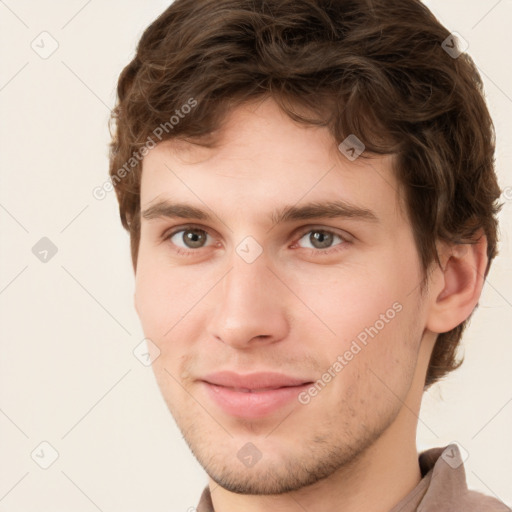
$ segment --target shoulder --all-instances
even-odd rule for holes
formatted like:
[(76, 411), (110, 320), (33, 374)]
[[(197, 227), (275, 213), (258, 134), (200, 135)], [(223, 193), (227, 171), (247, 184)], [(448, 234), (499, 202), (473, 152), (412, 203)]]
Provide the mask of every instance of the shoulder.
[(460, 504), (461, 510), (468, 512), (512, 512), (512, 509), (499, 500), (475, 491), (468, 490), (463, 497)]

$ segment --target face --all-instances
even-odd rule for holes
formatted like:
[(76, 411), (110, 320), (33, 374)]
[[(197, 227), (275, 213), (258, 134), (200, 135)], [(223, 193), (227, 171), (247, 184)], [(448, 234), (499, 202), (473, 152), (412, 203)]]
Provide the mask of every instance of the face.
[(211, 478), (228, 490), (248, 494), (276, 494), (297, 489), (325, 478), (356, 459), (396, 421), (413, 382), (425, 324), (425, 308), (419, 289), (422, 273), (410, 223), (402, 212), (390, 157), (349, 160), (337, 147), (326, 128), (298, 125), (281, 112), (272, 100), (239, 107), (230, 114), (219, 146), (211, 149), (172, 140), (160, 144), (144, 158), (141, 191), (141, 235), (137, 269), (135, 303), (144, 330), (156, 357), (153, 367), (160, 389), (188, 445)]

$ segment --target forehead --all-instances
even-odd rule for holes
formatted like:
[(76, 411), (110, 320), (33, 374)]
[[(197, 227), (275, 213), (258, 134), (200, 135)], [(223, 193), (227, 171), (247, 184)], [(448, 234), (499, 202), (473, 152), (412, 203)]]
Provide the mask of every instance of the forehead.
[(240, 106), (230, 113), (218, 135), (218, 144), (211, 148), (173, 139), (160, 143), (145, 156), (143, 163), (141, 190), (141, 210), (160, 200), (165, 199), (185, 201), (203, 209), (212, 207), (236, 215), (267, 217), (280, 206), (325, 201), (344, 201), (358, 207), (376, 212), (379, 217), (391, 220), (397, 216), (398, 202), (398, 186), (392, 167), (392, 156), (361, 157), (352, 162), (341, 153), (328, 129), (296, 123), (280, 110), (272, 100)]

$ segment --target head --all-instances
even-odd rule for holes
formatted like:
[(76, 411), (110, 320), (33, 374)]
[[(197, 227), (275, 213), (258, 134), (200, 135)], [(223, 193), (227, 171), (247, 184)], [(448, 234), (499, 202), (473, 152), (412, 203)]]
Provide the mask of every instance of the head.
[[(152, 365), (162, 392), (191, 449), (212, 477), (235, 492), (280, 493), (317, 481), (353, 459), (384, 434), (402, 413), (403, 405), (460, 364), (455, 354), (464, 329), (477, 303), (483, 281), (496, 254), (499, 187), (494, 170), (494, 133), (476, 68), (468, 55), (450, 56), (441, 45), (450, 34), (420, 1), (329, 1), (177, 0), (144, 32), (135, 55), (119, 79), (110, 172), (120, 204), (121, 221), (129, 232), (136, 280), (135, 302), (145, 333), (161, 354)], [(258, 371), (278, 371), (308, 383), (295, 403), (257, 418), (228, 414), (212, 402), (203, 378), (220, 369), (246, 374)], [(263, 455), (258, 482), (242, 473), (236, 452), (250, 440)]]

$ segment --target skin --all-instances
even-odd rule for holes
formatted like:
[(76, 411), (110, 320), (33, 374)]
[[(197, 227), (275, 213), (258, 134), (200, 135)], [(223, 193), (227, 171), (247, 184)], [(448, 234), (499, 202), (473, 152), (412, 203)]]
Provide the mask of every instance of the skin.
[[(414, 442), (426, 371), (437, 333), (450, 330), (470, 315), (480, 297), (486, 260), (485, 236), (476, 244), (455, 249), (439, 243), (442, 265), (430, 272), (428, 292), (421, 294), (420, 285), (423, 275), (409, 220), (401, 208), (400, 193), (389, 155), (349, 161), (338, 149), (327, 129), (296, 124), (269, 99), (239, 106), (228, 115), (217, 147), (210, 149), (175, 140), (160, 143), (144, 158), (141, 188), (141, 208), (143, 212), (163, 200), (190, 204), (211, 213), (212, 220), (162, 217), (142, 218), (136, 281), (135, 304), (145, 334), (161, 352), (152, 364), (161, 392), (192, 451), (207, 472), (215, 510), (274, 511), (333, 510), (377, 512), (390, 509), (415, 487), (421, 478)], [(245, 374), (260, 371), (274, 371), (315, 382), (350, 347), (353, 340), (397, 302), (402, 308), (306, 406), (294, 400), (272, 415), (250, 420), (229, 416), (212, 401), (198, 379), (213, 371), (230, 370)], [(340, 200), (374, 211), (378, 222), (352, 218), (320, 218), (273, 223), (269, 216), (277, 207)], [(247, 236), (253, 237), (264, 252), (249, 264), (235, 250)], [(262, 455), (252, 468), (242, 464), (236, 453), (250, 441)], [(190, 224), (202, 234), (197, 245), (187, 246), (184, 229)], [(320, 244), (312, 238), (327, 229), (335, 235)]]

